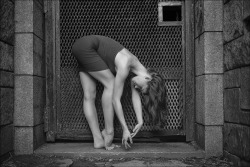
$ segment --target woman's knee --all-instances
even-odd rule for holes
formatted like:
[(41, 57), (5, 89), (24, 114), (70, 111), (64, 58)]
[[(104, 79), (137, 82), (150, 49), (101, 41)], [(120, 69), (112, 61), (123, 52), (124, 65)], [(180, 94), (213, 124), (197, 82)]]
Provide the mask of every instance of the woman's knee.
[(95, 101), (96, 95), (96, 90), (91, 90), (93, 91), (85, 91), (84, 94), (84, 100), (93, 101)]

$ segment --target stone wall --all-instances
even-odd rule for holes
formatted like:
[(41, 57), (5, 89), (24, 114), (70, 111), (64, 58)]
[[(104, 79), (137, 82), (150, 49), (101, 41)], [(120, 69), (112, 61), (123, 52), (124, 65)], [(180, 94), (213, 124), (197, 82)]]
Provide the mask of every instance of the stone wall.
[(9, 153), (13, 151), (14, 131), (13, 119), (14, 107), (14, 49), (14, 0), (0, 0), (0, 161), (1, 161), (9, 156)]
[(222, 27), (223, 9), (223, 0), (195, 0), (194, 3), (195, 23), (194, 21), (195, 31), (195, 65), (196, 95), (196, 119), (195, 126), (196, 138), (195, 140), (199, 146), (205, 150), (207, 157), (211, 156), (215, 156), (222, 155), (223, 151), (223, 144), (222, 139), (223, 118), (223, 52)]
[(224, 19), (223, 32), (224, 40), (223, 38), (224, 50), (224, 118), (225, 121), (224, 126), (224, 155), (234, 162), (235, 166), (250, 166), (250, 96), (250, 0), (224, 0)]
[(14, 87), (15, 85), (14, 116), (15, 133), (14, 146), (15, 154), (30, 154), (45, 142), (44, 127), (45, 94), (45, 53), (44, 49), (45, 43), (44, 36), (45, 38), (44, 25), (44, 5), (43, 0), (30, 0), (28, 1), (15, 1), (15, 57), (14, 61), (15, 71)]

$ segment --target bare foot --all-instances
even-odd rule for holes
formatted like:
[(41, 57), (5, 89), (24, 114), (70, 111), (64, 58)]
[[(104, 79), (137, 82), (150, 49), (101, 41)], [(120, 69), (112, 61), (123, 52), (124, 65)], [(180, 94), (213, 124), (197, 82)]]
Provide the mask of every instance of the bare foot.
[(107, 134), (105, 128), (102, 132), (103, 138), (104, 138), (105, 146), (106, 151), (107, 150), (111, 150), (115, 148), (115, 147), (119, 147), (119, 146), (112, 144), (113, 139), (113, 135), (114, 134), (110, 135)]
[(105, 143), (103, 139), (99, 139), (101, 140), (94, 140), (94, 148), (99, 149), (99, 148), (103, 148), (105, 145)]

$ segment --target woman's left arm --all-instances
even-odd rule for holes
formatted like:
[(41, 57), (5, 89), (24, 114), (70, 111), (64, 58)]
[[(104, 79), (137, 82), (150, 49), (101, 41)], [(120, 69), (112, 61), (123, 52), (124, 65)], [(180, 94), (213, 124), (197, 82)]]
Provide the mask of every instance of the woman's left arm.
[(130, 135), (133, 137), (139, 132), (143, 124), (142, 108), (141, 100), (140, 96), (138, 92), (133, 85), (131, 81), (132, 100), (133, 106), (137, 119), (137, 124), (133, 130), (133, 133)]

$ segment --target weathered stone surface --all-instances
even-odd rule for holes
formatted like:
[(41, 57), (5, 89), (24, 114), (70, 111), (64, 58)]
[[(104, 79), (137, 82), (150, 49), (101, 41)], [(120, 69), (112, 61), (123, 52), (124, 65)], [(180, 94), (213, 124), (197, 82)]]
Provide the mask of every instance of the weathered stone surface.
[(223, 123), (223, 84), (222, 75), (204, 75), (202, 76), (196, 77), (196, 121), (201, 124), (206, 125), (222, 125)]
[(31, 76), (15, 76), (15, 107), (14, 118), (15, 126), (33, 126), (34, 113), (33, 108), (33, 77)]
[[(33, 0), (28, 0), (30, 1), (16, 1), (15, 4), (15, 31), (18, 32), (33, 32)], [(24, 9), (26, 10), (23, 10)]]
[(45, 143), (45, 137), (44, 128), (44, 124), (40, 124), (34, 127), (34, 133), (33, 140), (34, 148), (33, 148), (34, 150), (38, 148)]
[(0, 88), (0, 120), (0, 125), (6, 125), (12, 123), (13, 123), (14, 104), (14, 90), (11, 88)]
[(195, 4), (195, 37), (197, 37), (203, 33), (204, 31), (204, 0), (198, 0)]
[(34, 24), (33, 28), (34, 32), (40, 39), (44, 39), (44, 20), (43, 9), (40, 3), (38, 2), (40, 1), (34, 1), (33, 6), (34, 4), (33, 9), (33, 26)]
[(240, 106), (240, 89), (238, 88), (235, 88), (231, 89), (225, 89), (224, 92), (224, 117), (226, 122), (230, 122), (237, 123), (241, 124), (250, 125), (250, 112), (241, 111)]
[(2, 155), (11, 151), (13, 151), (13, 147), (14, 135), (13, 137), (14, 133), (13, 124), (7, 126), (1, 127), (0, 132), (0, 156), (2, 156)]
[(196, 56), (195, 62), (196, 60), (196, 76), (200, 76), (198, 75), (213, 73), (211, 74), (219, 73), (219, 74), (223, 73), (223, 52), (222, 33), (220, 32), (204, 32), (199, 38), (195, 39), (196, 44), (195, 49)]
[(33, 77), (33, 103), (34, 121), (34, 125), (36, 125), (40, 124), (44, 122), (44, 118), (45, 104), (46, 97), (45, 96), (46, 89), (45, 91), (45, 79), (40, 77)]
[(240, 68), (238, 68), (236, 69), (224, 72), (224, 76), (223, 80), (224, 79), (223, 83), (224, 85), (224, 89), (227, 88), (239, 88), (240, 86)]
[(2, 69), (8, 71), (13, 71), (14, 69), (14, 47), (8, 44), (4, 43), (0, 41), (0, 69)]
[(25, 34), (17, 34), (16, 36), (15, 55), (15, 73), (20, 74), (27, 74), (39, 76), (45, 76), (45, 63), (44, 46), (44, 42), (39, 38), (31, 33)]
[(244, 66), (249, 65), (250, 63), (250, 47), (249, 42), (246, 36), (242, 36), (224, 46), (224, 70), (226, 71)]
[(245, 18), (250, 17), (250, 1), (248, 0), (243, 0), (243, 19), (247, 19)]
[(41, 76), (45, 77), (45, 58), (44, 47), (44, 43), (41, 39), (36, 36), (34, 36), (34, 40), (33, 47), (34, 48), (33, 53), (33, 74), (37, 76)]
[(32, 126), (40, 124), (44, 121), (43, 118), (44, 111), (45, 105), (45, 83), (44, 78), (33, 76), (16, 76), (15, 81), (15, 116), (14, 114), (15, 125), (20, 126)]
[(23, 154), (32, 154), (34, 150), (34, 139), (33, 134), (34, 136), (33, 130), (34, 132), (33, 127), (15, 127), (14, 147), (14, 151), (16, 155)]
[(0, 0), (0, 40), (3, 41), (8, 42), (6, 43), (14, 45), (14, 3), (9, 0)]
[(28, 74), (32, 75), (33, 73), (33, 52), (33, 34), (29, 33), (30, 34), (16, 34), (15, 53), (15, 73), (18, 74)]
[(217, 1), (211, 0), (204, 0), (204, 31), (222, 31), (223, 25), (223, 1), (221, 0), (215, 0)]
[(233, 163), (233, 166), (238, 167), (249, 167), (250, 166), (250, 162), (249, 162), (242, 160), (238, 157), (234, 155), (229, 153), (230, 152), (225, 151), (224, 152), (223, 156), (228, 159)]
[[(246, 67), (242, 67), (241, 70), (240, 80), (241, 84), (240, 95), (240, 107), (243, 109), (249, 110), (250, 113), (250, 66)], [(249, 125), (250, 123), (250, 118), (249, 120)]]
[(222, 130), (222, 126), (205, 126), (200, 124), (196, 124), (196, 141), (199, 146), (205, 150), (206, 154), (207, 157), (214, 156), (218, 156), (222, 155), (223, 149), (223, 138), (222, 134), (223, 134)]
[(243, 5), (243, 1), (241, 0), (231, 0), (230, 2), (224, 5), (224, 24), (223, 28), (224, 42), (228, 42), (238, 37), (243, 34), (243, 25), (242, 21)]
[(238, 125), (236, 124), (225, 123), (224, 126), (224, 150), (225, 150), (230, 153), (237, 156), (246, 161), (250, 161), (250, 130), (249, 126)]
[(13, 89), (14, 85), (14, 74), (13, 72), (1, 71), (0, 72), (0, 86), (3, 87), (12, 87)]

